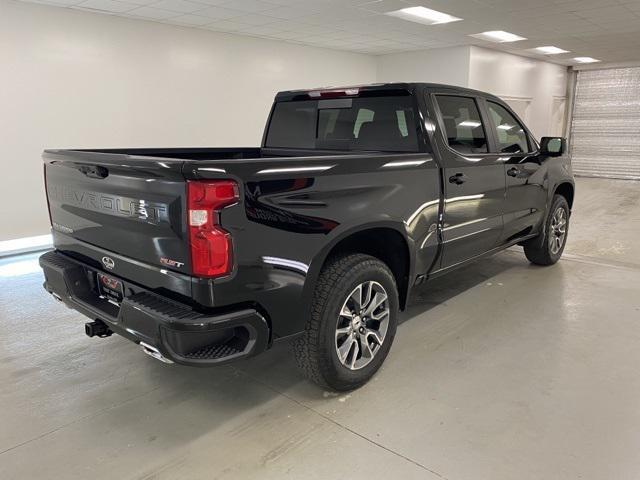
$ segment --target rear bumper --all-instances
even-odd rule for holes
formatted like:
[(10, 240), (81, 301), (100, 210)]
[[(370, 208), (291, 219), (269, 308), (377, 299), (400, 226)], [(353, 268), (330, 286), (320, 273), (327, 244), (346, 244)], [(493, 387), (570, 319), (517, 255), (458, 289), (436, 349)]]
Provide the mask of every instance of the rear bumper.
[(213, 314), (197, 312), (189, 306), (166, 298), (123, 280), (125, 296), (119, 307), (99, 296), (95, 287), (95, 269), (53, 250), (41, 256), (40, 263), (45, 275), (44, 288), (56, 298), (93, 320), (101, 320), (113, 331), (139, 344), (153, 347), (164, 357), (176, 363), (195, 366), (210, 366), (226, 363), (260, 353), (269, 346), (269, 327), (264, 317), (254, 309), (246, 308)]

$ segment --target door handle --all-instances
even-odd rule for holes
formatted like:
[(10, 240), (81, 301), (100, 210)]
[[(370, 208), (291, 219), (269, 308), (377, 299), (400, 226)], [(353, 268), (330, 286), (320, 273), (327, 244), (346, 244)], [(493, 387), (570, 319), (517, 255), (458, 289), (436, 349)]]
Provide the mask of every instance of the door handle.
[(456, 173), (456, 174), (450, 177), (449, 178), (449, 182), (453, 184), (459, 185), (465, 183), (468, 177), (465, 174), (461, 173)]
[(516, 177), (520, 174), (520, 170), (514, 166), (507, 171), (507, 175), (511, 176), (512, 177)]

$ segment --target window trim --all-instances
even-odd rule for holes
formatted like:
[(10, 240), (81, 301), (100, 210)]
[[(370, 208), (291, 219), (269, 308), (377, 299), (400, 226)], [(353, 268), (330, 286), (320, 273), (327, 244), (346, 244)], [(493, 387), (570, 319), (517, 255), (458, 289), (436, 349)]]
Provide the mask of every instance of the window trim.
[[(493, 131), (489, 132), (486, 125), (486, 120), (481, 103), (482, 98), (471, 94), (466, 94), (451, 92), (430, 92), (431, 101), (436, 111), (437, 120), (441, 131), (441, 139), (448, 150), (458, 156), (472, 158), (484, 158), (488, 156), (493, 155), (492, 151), (494, 142)], [(479, 153), (464, 153), (457, 150), (450, 146), (448, 139), (445, 135), (446, 131), (444, 123), (444, 117), (437, 98), (442, 96), (451, 97), (457, 97), (470, 99), (475, 103), (482, 125), (487, 145), (487, 151)]]

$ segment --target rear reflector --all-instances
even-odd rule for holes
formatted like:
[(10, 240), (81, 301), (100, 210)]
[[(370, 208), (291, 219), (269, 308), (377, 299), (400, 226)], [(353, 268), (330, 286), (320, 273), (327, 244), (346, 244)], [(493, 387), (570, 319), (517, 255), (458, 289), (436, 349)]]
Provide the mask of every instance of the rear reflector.
[(193, 274), (202, 277), (217, 277), (229, 274), (233, 267), (233, 255), (231, 235), (219, 225), (219, 212), (226, 207), (236, 203), (239, 198), (238, 187), (236, 182), (225, 180), (217, 181), (187, 181), (188, 218), (189, 238)]

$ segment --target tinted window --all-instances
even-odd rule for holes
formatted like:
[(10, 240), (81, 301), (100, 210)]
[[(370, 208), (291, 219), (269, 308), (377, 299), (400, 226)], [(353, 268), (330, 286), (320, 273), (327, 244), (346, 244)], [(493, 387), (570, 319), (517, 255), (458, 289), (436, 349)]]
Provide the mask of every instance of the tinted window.
[(360, 150), (418, 152), (418, 139), (412, 97), (408, 96), (390, 96), (388, 97), (376, 97), (345, 99), (278, 102), (274, 109), (265, 144), (268, 147), (279, 148), (323, 149), (332, 150)]
[(276, 104), (269, 126), (269, 130), (266, 145), (274, 147), (307, 148), (315, 148), (316, 117), (317, 113), (316, 102), (282, 102)]
[(530, 151), (526, 133), (521, 125), (510, 112), (500, 105), (492, 102), (487, 102), (488, 107), (491, 118), (497, 130), (498, 144), (499, 151), (505, 153), (517, 153)]
[(488, 152), (485, 130), (482, 122), (476, 102), (473, 98), (468, 97), (437, 95), (437, 101), (443, 118), (446, 135), (450, 147), (459, 152), (467, 154), (472, 153), (483, 153)]

